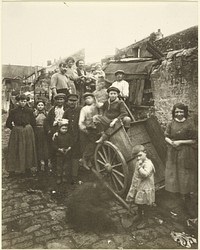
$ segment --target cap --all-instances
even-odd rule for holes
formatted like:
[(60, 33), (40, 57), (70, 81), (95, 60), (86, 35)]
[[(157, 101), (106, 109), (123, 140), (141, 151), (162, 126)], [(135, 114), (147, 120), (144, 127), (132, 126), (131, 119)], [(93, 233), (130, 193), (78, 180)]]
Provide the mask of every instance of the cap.
[(55, 100), (61, 98), (62, 98), (66, 99), (66, 95), (62, 93), (59, 93), (55, 95), (54, 98)]
[(69, 121), (68, 119), (61, 119), (60, 121), (59, 119), (58, 125), (59, 127), (66, 126), (68, 125)]
[(94, 99), (94, 94), (89, 92), (87, 92), (83, 94), (83, 98), (85, 98), (89, 96), (93, 97)]
[(38, 105), (41, 101), (45, 106), (46, 103), (44, 99), (37, 99), (36, 101), (36, 105)]
[(120, 73), (120, 74), (124, 74), (126, 73), (122, 70), (118, 70), (115, 72), (115, 76)]
[(114, 87), (109, 87), (107, 90), (108, 94), (110, 91), (114, 91), (118, 93), (119, 94), (120, 94), (120, 90), (118, 88)]
[(67, 96), (67, 100), (78, 101), (79, 98), (77, 94), (70, 94)]
[(20, 94), (22, 95), (19, 95), (17, 99), (19, 100), (17, 101), (22, 100), (28, 100), (28, 97), (24, 94)]
[(132, 155), (133, 157), (138, 156), (136, 155), (140, 152), (142, 152), (146, 151), (145, 147), (142, 145), (137, 145), (133, 147), (132, 151)]

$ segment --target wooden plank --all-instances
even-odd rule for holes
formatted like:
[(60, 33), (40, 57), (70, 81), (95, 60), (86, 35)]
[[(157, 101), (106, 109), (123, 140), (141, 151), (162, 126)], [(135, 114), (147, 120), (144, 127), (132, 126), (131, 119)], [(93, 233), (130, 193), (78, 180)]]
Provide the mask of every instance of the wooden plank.
[(153, 144), (152, 143), (148, 143), (144, 145), (147, 151), (148, 158), (151, 159), (154, 165), (156, 171), (155, 176), (155, 183), (157, 183), (163, 180), (164, 180), (164, 174), (165, 166), (163, 162), (159, 156)]
[(134, 146), (138, 144), (143, 144), (149, 142), (150, 142), (150, 138), (146, 130), (144, 122), (140, 122), (142, 123), (135, 123), (131, 124), (131, 128), (129, 129), (128, 134), (132, 143), (133, 147)]
[(128, 135), (122, 126), (120, 129), (109, 138), (109, 141), (113, 143), (114, 145), (118, 147), (118, 148), (121, 152), (126, 160), (130, 158), (131, 158), (132, 152), (132, 147), (133, 147), (130, 139)]
[(131, 136), (132, 136), (143, 133), (147, 133), (146, 130), (145, 124), (146, 120), (145, 122), (137, 123), (139, 122), (131, 123), (131, 126), (129, 130), (128, 131), (128, 135)]
[(145, 81), (144, 79), (138, 79), (137, 82), (136, 94), (136, 98), (134, 102), (134, 104), (139, 105), (141, 105), (143, 96), (144, 85)]
[(136, 79), (133, 79), (131, 83), (129, 85), (129, 91), (130, 91), (129, 95), (129, 99), (130, 103), (134, 103), (136, 91)]
[(162, 160), (162, 161), (165, 165), (166, 159), (166, 154), (167, 150), (164, 135), (164, 133), (159, 123), (158, 122), (157, 118), (155, 116), (151, 116), (150, 118), (146, 120), (145, 126), (148, 133), (150, 137), (150, 139), (156, 150), (159, 156)]

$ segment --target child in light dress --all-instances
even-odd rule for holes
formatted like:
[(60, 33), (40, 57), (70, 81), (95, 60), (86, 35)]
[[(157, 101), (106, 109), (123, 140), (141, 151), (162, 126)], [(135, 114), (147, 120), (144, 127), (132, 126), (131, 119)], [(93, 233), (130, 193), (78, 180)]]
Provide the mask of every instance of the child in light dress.
[(135, 156), (137, 160), (132, 180), (131, 186), (126, 198), (126, 201), (130, 202), (130, 207), (132, 203), (133, 203), (137, 204), (138, 208), (137, 214), (133, 219), (133, 221), (140, 221), (140, 224), (138, 225), (138, 229), (143, 229), (146, 225), (144, 219), (145, 211), (147, 207), (152, 205), (155, 201), (155, 196), (154, 177), (155, 169), (153, 164), (151, 160), (147, 158), (147, 153), (145, 147), (142, 145), (136, 145), (133, 149), (133, 156)]

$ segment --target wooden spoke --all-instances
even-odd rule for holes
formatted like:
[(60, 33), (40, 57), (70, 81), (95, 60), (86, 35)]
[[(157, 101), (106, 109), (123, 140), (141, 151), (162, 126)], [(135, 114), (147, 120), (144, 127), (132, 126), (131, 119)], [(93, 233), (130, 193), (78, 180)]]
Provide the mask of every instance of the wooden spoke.
[(122, 166), (122, 163), (117, 163), (119, 164), (112, 165), (112, 168), (118, 167)]
[(97, 161), (98, 162), (102, 165), (104, 166), (105, 164), (106, 163), (100, 160), (98, 158)]
[(106, 160), (103, 155), (99, 150), (98, 153), (104, 161), (106, 164)]
[(108, 158), (105, 147), (103, 145), (102, 148), (104, 155), (106, 159), (106, 162), (108, 162)]
[(122, 188), (123, 186), (124, 188), (124, 185), (117, 175), (114, 173), (113, 174), (113, 175), (116, 179)]
[(119, 191), (118, 185), (117, 184), (115, 179), (111, 174), (111, 178), (117, 191)]
[(99, 172), (102, 172), (106, 170), (104, 167), (103, 169), (99, 170)]
[(112, 169), (112, 171), (124, 178), (124, 175), (120, 172), (115, 169)]
[(114, 154), (110, 163), (112, 165), (117, 155), (114, 151)]
[(108, 151), (108, 160), (110, 163), (111, 159), (111, 148), (109, 147), (107, 147)]

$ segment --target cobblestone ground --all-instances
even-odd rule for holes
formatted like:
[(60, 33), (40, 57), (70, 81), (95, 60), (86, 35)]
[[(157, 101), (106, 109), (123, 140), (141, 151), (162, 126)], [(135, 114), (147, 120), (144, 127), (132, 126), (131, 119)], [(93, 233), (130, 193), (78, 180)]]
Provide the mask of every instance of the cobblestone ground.
[[(147, 227), (141, 230), (136, 229), (137, 224), (131, 225), (126, 210), (114, 199), (109, 201), (110, 210), (109, 215), (117, 229), (113, 232), (106, 233), (103, 231), (91, 231), (87, 230), (81, 231), (77, 231), (73, 226), (68, 223), (66, 216), (67, 202), (69, 195), (72, 195), (79, 185), (73, 185), (67, 184), (56, 187), (54, 176), (48, 176), (42, 175), (34, 177), (26, 177), (20, 176), (13, 178), (8, 178), (8, 175), (4, 169), (4, 155), (6, 155), (6, 150), (9, 133), (9, 130), (2, 128), (3, 150), (3, 155), (2, 164), (3, 168), (2, 175), (2, 249), (14, 248), (17, 249), (42, 249), (46, 248), (51, 249), (74, 249), (78, 248), (101, 249), (127, 248), (132, 249), (172, 249), (183, 248), (174, 241), (170, 235), (170, 231), (193, 233), (197, 238), (196, 231), (187, 227), (186, 221), (187, 217), (182, 210), (179, 202), (175, 199), (173, 200), (162, 190), (157, 193), (156, 200), (157, 206), (150, 210), (146, 219)], [(81, 170), (80, 177), (83, 183), (90, 181), (96, 181), (92, 173)], [(198, 248), (196, 243), (192, 248)], [(194, 198), (193, 204), (197, 203)], [(197, 207), (193, 207), (194, 212)]]

